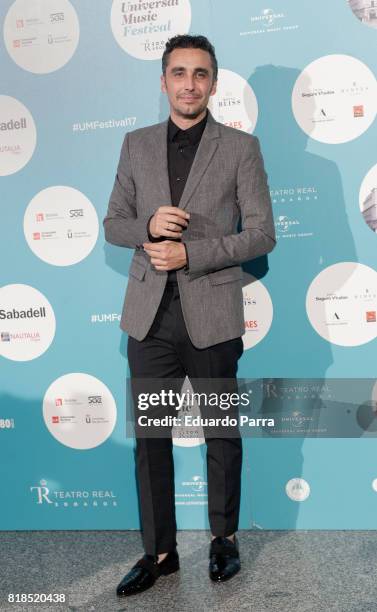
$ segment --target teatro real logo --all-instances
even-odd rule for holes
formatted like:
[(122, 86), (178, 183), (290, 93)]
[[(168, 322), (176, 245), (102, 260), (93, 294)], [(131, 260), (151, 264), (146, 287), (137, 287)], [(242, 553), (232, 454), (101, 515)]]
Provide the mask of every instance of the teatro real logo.
[(30, 491), (36, 504), (40, 506), (46, 505), (57, 507), (108, 507), (113, 507), (117, 506), (116, 496), (112, 490), (60, 490), (49, 487), (45, 479), (41, 479), (37, 486), (30, 486)]

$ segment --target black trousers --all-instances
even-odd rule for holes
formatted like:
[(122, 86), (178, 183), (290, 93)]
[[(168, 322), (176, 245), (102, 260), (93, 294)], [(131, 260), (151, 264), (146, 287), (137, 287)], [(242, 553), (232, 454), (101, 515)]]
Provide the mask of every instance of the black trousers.
[[(127, 349), (131, 378), (166, 379), (170, 382), (184, 381), (187, 374), (195, 392), (195, 379), (232, 379), (236, 385), (237, 363), (243, 352), (243, 343), (240, 337), (203, 349), (195, 348), (188, 335), (182, 314), (178, 284), (168, 282), (151, 329), (143, 342), (129, 336)], [(176, 548), (176, 529), (173, 450), (171, 436), (162, 438), (136, 438), (136, 466), (144, 548), (147, 554), (156, 555)], [(242, 448), (242, 437), (207, 437), (204, 429), (207, 451), (208, 512), (211, 531), (215, 536), (228, 536), (238, 530), (241, 487)]]

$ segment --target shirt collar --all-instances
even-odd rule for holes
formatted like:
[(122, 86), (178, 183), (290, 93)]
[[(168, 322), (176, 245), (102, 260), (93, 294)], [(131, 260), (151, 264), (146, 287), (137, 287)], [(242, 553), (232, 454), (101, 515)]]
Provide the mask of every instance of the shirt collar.
[(171, 142), (175, 141), (179, 139), (183, 136), (187, 137), (191, 145), (197, 144), (200, 140), (206, 125), (208, 116), (208, 109), (205, 116), (199, 123), (185, 130), (183, 130), (176, 125), (169, 116), (168, 127), (168, 141)]

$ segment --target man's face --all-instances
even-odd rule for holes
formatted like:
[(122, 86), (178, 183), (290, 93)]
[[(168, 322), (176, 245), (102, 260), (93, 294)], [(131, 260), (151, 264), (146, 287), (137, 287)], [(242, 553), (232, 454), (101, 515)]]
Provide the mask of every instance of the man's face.
[(166, 68), (166, 75), (161, 75), (161, 90), (168, 95), (168, 97), (172, 114), (187, 119), (193, 119), (200, 115), (207, 107), (209, 97), (216, 92), (216, 84), (218, 83), (213, 81), (213, 70), (209, 53), (200, 49), (189, 48), (187, 49), (174, 49), (168, 57), (168, 64)]

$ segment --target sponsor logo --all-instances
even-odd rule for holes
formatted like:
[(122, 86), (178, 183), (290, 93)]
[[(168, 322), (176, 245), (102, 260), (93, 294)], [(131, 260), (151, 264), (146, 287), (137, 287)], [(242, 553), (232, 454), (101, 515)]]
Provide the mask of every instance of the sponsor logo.
[(102, 397), (100, 396), (88, 396), (88, 404), (102, 404)]
[(304, 501), (309, 497), (310, 493), (310, 487), (308, 483), (304, 479), (300, 478), (293, 478), (287, 482), (286, 487), (286, 493), (289, 498), (294, 501)]
[(64, 490), (53, 489), (52, 487), (48, 486), (48, 482), (43, 478), (37, 486), (30, 486), (29, 489), (36, 505), (41, 506), (49, 505), (51, 507), (102, 507), (113, 507), (117, 506), (117, 495), (111, 490), (75, 490), (71, 488)]
[(51, 13), (50, 16), (50, 22), (52, 23), (56, 23), (64, 21), (64, 14), (63, 12), (59, 12), (57, 13)]
[(27, 125), (26, 119), (27, 118), (23, 117), (17, 120), (13, 119), (12, 119), (7, 122), (0, 122), (0, 130), (3, 131), (9, 131), (13, 130), (26, 129)]
[(367, 311), (366, 314), (366, 320), (368, 323), (371, 322), (376, 322), (376, 311)]
[(73, 209), (69, 210), (69, 217), (72, 218), (84, 217), (84, 211), (81, 207), (80, 209)]
[(0, 429), (14, 429), (15, 427), (15, 423), (13, 418), (0, 418)]
[(249, 18), (252, 24), (256, 22), (266, 27), (270, 27), (278, 20), (284, 18), (284, 13), (274, 13), (273, 9), (267, 8), (262, 10), (260, 16), (253, 16)]
[(7, 311), (3, 309), (0, 309), (0, 320), (9, 319), (35, 318), (42, 317), (46, 317), (46, 307), (42, 306), (38, 308), (31, 307), (27, 310), (18, 310), (14, 308), (11, 310)]

